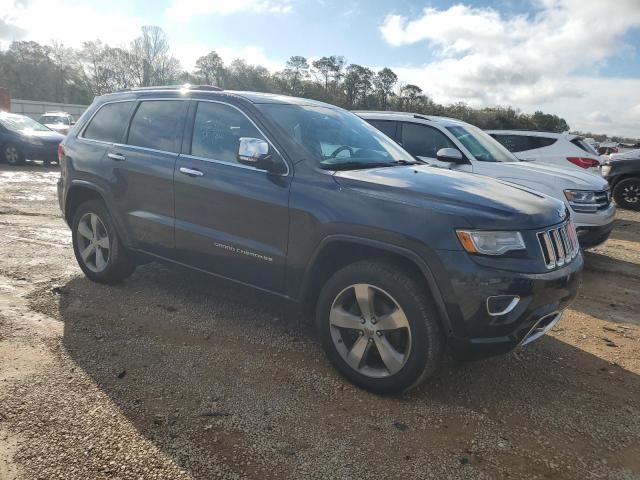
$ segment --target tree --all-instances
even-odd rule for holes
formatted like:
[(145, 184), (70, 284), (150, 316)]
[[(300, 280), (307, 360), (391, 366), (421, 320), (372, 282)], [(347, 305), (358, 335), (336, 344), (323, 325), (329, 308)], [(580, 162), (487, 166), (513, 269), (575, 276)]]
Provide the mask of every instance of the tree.
[(132, 41), (130, 49), (136, 78), (138, 86), (148, 86), (169, 83), (180, 74), (179, 61), (170, 55), (169, 43), (165, 33), (160, 27), (154, 26), (143, 26), (141, 36)]
[(401, 109), (411, 109), (416, 102), (416, 100), (420, 98), (422, 94), (422, 89), (415, 85), (411, 84), (407, 84), (402, 87), (400, 91), (401, 105)]
[(328, 97), (329, 93), (329, 84), (338, 82), (341, 76), (345, 63), (344, 57), (333, 55), (329, 57), (322, 57), (311, 64), (322, 80), (325, 97)]
[(348, 107), (358, 105), (366, 107), (367, 105), (368, 96), (371, 90), (374, 73), (371, 69), (356, 64), (352, 64), (347, 67), (344, 82), (345, 93)]
[(294, 95), (302, 94), (303, 90), (302, 85), (302, 80), (308, 78), (309, 74), (309, 66), (306, 58), (301, 56), (292, 56), (286, 63), (286, 68), (281, 74), (281, 78), (285, 80), (288, 85), (288, 90)]
[(205, 84), (214, 85), (222, 87), (224, 83), (224, 79), (225, 69), (223, 59), (214, 51), (208, 52), (208, 54), (197, 59), (195, 67), (196, 65), (195, 75), (202, 78)]
[(397, 75), (390, 69), (385, 67), (377, 73), (373, 79), (373, 83), (380, 97), (380, 104), (382, 109), (386, 111), (387, 105), (387, 101), (390, 95), (392, 95), (393, 89), (398, 80)]

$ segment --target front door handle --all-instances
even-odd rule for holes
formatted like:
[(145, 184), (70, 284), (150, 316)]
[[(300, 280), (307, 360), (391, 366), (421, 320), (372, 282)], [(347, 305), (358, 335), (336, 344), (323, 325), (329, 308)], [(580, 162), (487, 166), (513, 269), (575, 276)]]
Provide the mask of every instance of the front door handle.
[(124, 155), (116, 153), (108, 153), (108, 158), (109, 158), (116, 161), (122, 161), (126, 160), (126, 157)]
[(192, 177), (200, 177), (204, 175), (202, 171), (196, 169), (192, 169), (183, 167), (180, 167), (179, 170), (182, 173)]

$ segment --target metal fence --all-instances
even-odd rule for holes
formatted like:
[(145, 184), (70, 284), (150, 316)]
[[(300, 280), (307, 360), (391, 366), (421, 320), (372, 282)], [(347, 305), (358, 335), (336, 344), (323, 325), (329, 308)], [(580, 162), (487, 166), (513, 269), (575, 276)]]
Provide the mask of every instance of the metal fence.
[(10, 99), (10, 112), (25, 115), (37, 120), (43, 114), (48, 111), (63, 111), (72, 115), (77, 120), (80, 115), (85, 111), (88, 105), (68, 104), (51, 102), (35, 101), (16, 99)]

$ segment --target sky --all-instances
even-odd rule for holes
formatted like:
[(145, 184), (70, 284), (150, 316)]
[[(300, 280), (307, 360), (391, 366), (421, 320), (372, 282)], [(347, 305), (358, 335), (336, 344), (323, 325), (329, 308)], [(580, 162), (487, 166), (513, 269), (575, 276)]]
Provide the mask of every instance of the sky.
[(417, 84), (435, 101), (446, 103), (462, 101), (477, 106), (510, 105), (529, 113), (539, 110), (563, 116), (574, 130), (640, 137), (640, 0), (211, 0), (142, 0), (135, 2), (123, 0), (0, 0), (0, 48), (6, 48), (12, 40), (57, 41), (76, 48), (84, 41), (98, 38), (112, 46), (124, 46), (139, 34), (141, 25), (158, 25), (166, 31), (174, 54), (186, 69), (191, 69), (198, 57), (214, 49), (228, 62), (239, 57), (277, 72), (291, 55), (301, 55), (311, 59), (334, 54), (346, 56), (347, 61), (375, 68), (391, 67), (403, 82)]

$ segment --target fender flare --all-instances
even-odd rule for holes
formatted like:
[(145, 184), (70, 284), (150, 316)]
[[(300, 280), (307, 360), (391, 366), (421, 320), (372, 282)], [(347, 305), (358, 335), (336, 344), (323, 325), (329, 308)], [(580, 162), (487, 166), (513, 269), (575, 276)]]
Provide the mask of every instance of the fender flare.
[(402, 256), (416, 265), (424, 277), (426, 281), (439, 314), (442, 321), (442, 325), (445, 330), (445, 333), (448, 337), (453, 331), (449, 315), (447, 311), (443, 297), (432, 270), (424, 259), (411, 250), (389, 243), (362, 237), (345, 234), (335, 234), (324, 237), (314, 251), (304, 273), (302, 283), (300, 299), (306, 298), (312, 279), (312, 273), (318, 258), (324, 249), (332, 243), (339, 242), (346, 242), (370, 247), (385, 251)]
[(90, 181), (78, 179), (73, 179), (70, 186), (65, 193), (64, 200), (64, 217), (67, 218), (67, 205), (70, 192), (75, 189), (83, 189), (90, 190), (98, 194), (103, 201), (114, 222), (117, 233), (127, 247), (131, 246), (130, 240), (125, 227), (108, 197), (106, 190), (96, 183)]

